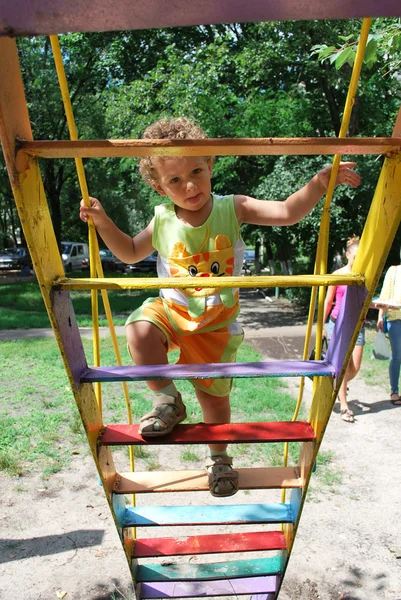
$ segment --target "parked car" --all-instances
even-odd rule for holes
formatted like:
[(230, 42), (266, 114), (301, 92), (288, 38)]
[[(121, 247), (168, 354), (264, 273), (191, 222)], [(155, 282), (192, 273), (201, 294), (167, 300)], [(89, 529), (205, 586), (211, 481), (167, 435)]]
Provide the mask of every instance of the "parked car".
[(105, 271), (111, 271), (115, 272), (119, 271), (121, 272), (125, 272), (127, 265), (118, 258), (108, 249), (101, 249), (99, 253), (104, 272)]
[(0, 269), (11, 270), (20, 270), (25, 267), (32, 268), (32, 261), (29, 252), (27, 248), (21, 247), (13, 247), (0, 251)]
[(126, 267), (126, 273), (152, 273), (157, 274), (157, 258), (158, 254), (156, 250), (148, 256), (142, 260), (136, 263), (132, 264), (128, 264)]
[(254, 270), (255, 266), (255, 250), (253, 249), (245, 249), (244, 253), (243, 264), (243, 269), (246, 271), (244, 272)]
[(61, 247), (61, 256), (65, 271), (70, 272), (74, 270), (83, 270), (88, 268), (89, 264), (89, 249), (87, 243), (77, 242), (62, 242)]

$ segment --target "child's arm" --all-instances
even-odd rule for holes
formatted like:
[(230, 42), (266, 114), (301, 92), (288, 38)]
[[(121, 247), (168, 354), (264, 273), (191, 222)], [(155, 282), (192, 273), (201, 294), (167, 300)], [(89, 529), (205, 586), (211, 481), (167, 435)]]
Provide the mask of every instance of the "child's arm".
[[(318, 172), (306, 185), (282, 202), (261, 200), (242, 195), (235, 195), (234, 200), (237, 217), (240, 224), (245, 223), (276, 226), (291, 225), (298, 222), (311, 211), (321, 198), (327, 189), (332, 167), (330, 166)], [(356, 187), (360, 184), (360, 175), (353, 170), (357, 163), (352, 162), (343, 162), (339, 167), (336, 185), (347, 184)]]
[(109, 249), (121, 260), (126, 263), (131, 264), (140, 261), (151, 253), (154, 249), (152, 244), (153, 226), (153, 219), (146, 228), (133, 238), (119, 229), (115, 224), (107, 215), (100, 202), (94, 198), (90, 198), (91, 206), (87, 208), (81, 200), (80, 213), (80, 218), (86, 222), (91, 218), (99, 234)]

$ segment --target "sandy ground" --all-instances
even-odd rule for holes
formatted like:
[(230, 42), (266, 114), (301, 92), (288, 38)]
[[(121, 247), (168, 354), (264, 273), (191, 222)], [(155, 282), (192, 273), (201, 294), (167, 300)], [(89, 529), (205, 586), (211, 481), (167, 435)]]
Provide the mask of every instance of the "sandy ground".
[[(354, 424), (343, 423), (336, 407), (328, 426), (321, 450), (334, 454), (334, 461), (331, 465), (336, 484), (319, 486), (314, 476), (279, 600), (401, 600), (401, 503), (400, 452), (401, 410), (388, 401), (388, 384), (385, 380), (382, 387), (366, 386), (359, 375), (350, 385), (350, 404), (357, 416)], [(69, 469), (52, 477), (46, 484), (37, 476), (10, 478), (0, 474), (0, 600), (48, 600), (62, 598), (69, 600), (112, 600), (133, 598), (128, 569), (106, 501), (97, 481), (97, 474), (90, 456), (75, 455)], [(242, 320), (247, 332), (247, 340), (267, 358), (297, 358), (302, 348), (303, 318), (281, 301), (270, 303), (249, 292), (243, 303)], [(229, 500), (234, 503), (270, 501), (264, 491), (247, 495), (242, 491)], [(176, 503), (210, 503), (209, 494), (199, 494), (197, 498), (187, 496)], [(138, 503), (159, 502), (154, 496), (142, 496)], [(297, 381), (291, 381), (291, 390), (297, 394)], [(166, 460), (174, 462), (174, 453), (169, 453)]]

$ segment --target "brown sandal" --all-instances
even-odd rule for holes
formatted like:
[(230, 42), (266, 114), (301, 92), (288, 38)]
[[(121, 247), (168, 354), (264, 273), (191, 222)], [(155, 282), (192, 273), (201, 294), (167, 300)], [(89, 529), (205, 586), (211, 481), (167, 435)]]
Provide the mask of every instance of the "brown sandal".
[(234, 495), (238, 490), (238, 482), (239, 476), (238, 472), (232, 469), (232, 459), (226, 455), (211, 457), (206, 466), (209, 476), (209, 490), (211, 494), (216, 497), (225, 497)]
[(398, 393), (392, 393), (390, 396), (390, 400), (393, 405), (397, 406), (401, 406), (401, 399)]
[(166, 435), (172, 431), (175, 426), (186, 418), (186, 408), (179, 393), (176, 399), (174, 396), (162, 395), (155, 396), (153, 400), (153, 410), (143, 416), (140, 420), (139, 433), (144, 437), (154, 437)]
[(353, 412), (348, 408), (349, 409), (346, 409), (340, 410), (340, 414), (343, 421), (353, 423), (355, 421)]

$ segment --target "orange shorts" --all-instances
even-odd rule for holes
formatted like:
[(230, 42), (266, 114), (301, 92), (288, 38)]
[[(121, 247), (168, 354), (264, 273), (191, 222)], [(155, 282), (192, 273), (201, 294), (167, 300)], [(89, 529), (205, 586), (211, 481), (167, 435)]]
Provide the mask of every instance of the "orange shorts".
[[(167, 352), (179, 349), (180, 355), (177, 364), (200, 364), (226, 362), (235, 362), (238, 349), (243, 340), (244, 334), (241, 326), (236, 322), (212, 331), (185, 334), (179, 333), (168, 319), (163, 301), (159, 298), (151, 298), (129, 316), (125, 325), (139, 321), (147, 321), (152, 323), (164, 333), (167, 341)], [(232, 379), (199, 379), (190, 380), (194, 387), (198, 388), (218, 397), (226, 396), (230, 393), (232, 386)]]

